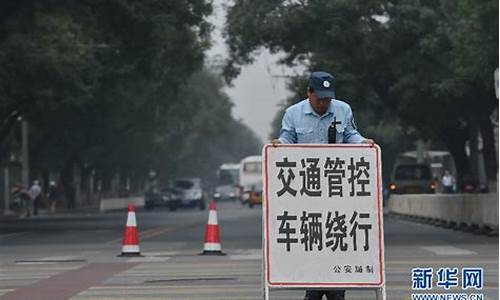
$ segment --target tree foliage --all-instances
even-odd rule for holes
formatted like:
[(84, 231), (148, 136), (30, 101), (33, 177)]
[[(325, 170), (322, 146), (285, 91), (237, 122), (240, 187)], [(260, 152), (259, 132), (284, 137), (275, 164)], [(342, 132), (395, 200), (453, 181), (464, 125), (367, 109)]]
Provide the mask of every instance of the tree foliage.
[[(258, 150), (259, 142), (246, 127), (232, 119), (229, 99), (222, 92), (222, 84), (215, 73), (204, 69), (204, 51), (210, 46), (209, 35), (212, 28), (205, 18), (212, 12), (211, 2), (206, 0), (168, 1), (149, 0), (141, 1), (119, 0), (79, 1), (26, 1), (5, 1), (0, 4), (0, 137), (1, 160), (6, 160), (19, 143), (12, 144), (20, 116), (29, 121), (31, 164), (34, 176), (50, 171), (60, 172), (63, 180), (71, 180), (75, 163), (87, 174), (93, 169), (109, 179), (118, 172), (128, 176), (144, 177), (151, 168), (176, 176), (185, 173), (185, 164), (197, 175), (208, 175), (208, 170), (226, 159), (235, 159)], [(212, 152), (203, 153), (204, 146)], [(193, 166), (201, 161), (198, 169)], [(220, 137), (224, 132), (228, 137)]]
[[(361, 128), (368, 128), (362, 133), (369, 134), (382, 144), (385, 149), (405, 146), (401, 141), (422, 138), (445, 144), (454, 156), (461, 175), (471, 172), (464, 149), (465, 141), (477, 139), (477, 132), (474, 128), (480, 127), (484, 143), (484, 152), (490, 162), (495, 162), (492, 126), (488, 123), (491, 112), (497, 105), (492, 84), (492, 74), (498, 63), (498, 1), (447, 0), (433, 1), (388, 0), (352, 1), (335, 0), (301, 1), (252, 1), (238, 0), (229, 8), (226, 34), (231, 53), (225, 69), (226, 80), (231, 80), (243, 65), (252, 61), (254, 53), (263, 47), (286, 55), (282, 62), (291, 65), (298, 63), (306, 64), (310, 70), (327, 70), (335, 73), (337, 95), (341, 99), (346, 99), (353, 107)], [(305, 78), (298, 78), (293, 84), (300, 82), (300, 88), (290, 103), (304, 97)], [(489, 178), (494, 179), (496, 175), (496, 163), (489, 163)], [(391, 128), (397, 128), (398, 135), (390, 134)]]

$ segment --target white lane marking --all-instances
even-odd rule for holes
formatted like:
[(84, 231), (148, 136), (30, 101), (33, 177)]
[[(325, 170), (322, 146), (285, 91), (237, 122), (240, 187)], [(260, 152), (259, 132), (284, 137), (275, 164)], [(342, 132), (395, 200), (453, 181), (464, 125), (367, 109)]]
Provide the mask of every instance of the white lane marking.
[(428, 251), (432, 252), (437, 255), (477, 255), (477, 253), (472, 251), (455, 247), (451, 246), (427, 246), (425, 247), (419, 247), (421, 248)]
[(171, 258), (169, 257), (134, 257), (128, 259), (127, 262), (147, 263), (150, 262), (165, 262)]
[[(184, 254), (186, 254), (186, 252), (180, 251), (163, 251), (161, 252), (143, 252), (141, 253), (145, 256), (152, 257), (165, 257), (176, 256)], [(200, 251), (198, 250), (197, 250), (198, 252)], [(195, 253), (195, 251), (192, 252)]]
[(75, 256), (51, 256), (47, 257), (30, 259), (22, 259), (16, 260), (16, 264), (30, 265), (45, 264), (54, 264), (66, 262), (85, 262), (86, 260), (81, 257)]
[(2, 296), (6, 294), (15, 290), (16, 289), (10, 289), (6, 288), (8, 289), (0, 289), (0, 296)]
[(258, 260), (262, 258), (262, 249), (243, 249), (241, 250), (236, 250), (235, 249), (234, 254), (230, 254), (229, 257), (232, 260)]
[(24, 235), (28, 233), (29, 232), (14, 232), (12, 233), (4, 233), (0, 234), (0, 238), (8, 238), (16, 236)]
[(43, 261), (64, 261), (77, 260), (81, 260), (82, 258), (78, 256), (47, 256), (49, 257), (45, 257), (38, 260)]
[(21, 265), (45, 265), (56, 264), (59, 262), (51, 261), (18, 261), (20, 262), (16, 262), (16, 264)]

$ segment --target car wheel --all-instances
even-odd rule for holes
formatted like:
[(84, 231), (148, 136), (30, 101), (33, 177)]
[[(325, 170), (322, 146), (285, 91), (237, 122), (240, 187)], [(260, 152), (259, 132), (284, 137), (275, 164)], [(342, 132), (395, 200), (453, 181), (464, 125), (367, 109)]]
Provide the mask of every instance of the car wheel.
[(146, 204), (145, 207), (146, 210), (152, 210), (153, 209), (153, 205), (149, 204)]
[(169, 204), (169, 209), (170, 211), (174, 211), (177, 210), (177, 205), (175, 204), (171, 204), (170, 206)]
[(254, 204), (253, 206), (253, 203), (249, 203), (249, 208), (253, 208)]
[(202, 210), (205, 210), (206, 208), (205, 202), (202, 200), (201, 199), (199, 207), (201, 211)]

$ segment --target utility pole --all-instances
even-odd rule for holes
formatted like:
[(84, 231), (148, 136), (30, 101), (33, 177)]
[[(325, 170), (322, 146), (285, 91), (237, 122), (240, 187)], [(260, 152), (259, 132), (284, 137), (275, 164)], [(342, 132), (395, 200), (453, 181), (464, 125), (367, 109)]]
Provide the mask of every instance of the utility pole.
[(416, 157), (417, 163), (421, 164), (424, 163), (425, 157), (425, 143), (423, 140), (419, 139), (415, 142), (416, 146)]
[(10, 201), (9, 203), (10, 192), (9, 187), (10, 189), (9, 175), (10, 177), (9, 171), (9, 167), (7, 164), (4, 168), (4, 202), (5, 200), (4, 209), (4, 215), (8, 215), (10, 211)]
[(22, 149), (21, 153), (22, 157), (22, 167), (21, 171), (22, 183), (25, 188), (29, 188), (29, 155), (28, 134), (28, 123), (24, 118), (20, 117), (21, 122), (22, 134)]

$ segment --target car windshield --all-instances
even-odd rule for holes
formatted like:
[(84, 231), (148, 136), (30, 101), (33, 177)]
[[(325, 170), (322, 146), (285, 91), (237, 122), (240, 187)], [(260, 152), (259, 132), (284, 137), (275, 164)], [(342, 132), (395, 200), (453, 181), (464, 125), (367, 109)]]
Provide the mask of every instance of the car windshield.
[(261, 173), (261, 163), (259, 162), (246, 162), (244, 165), (243, 171), (249, 173)]
[(177, 180), (174, 182), (174, 186), (175, 188), (186, 189), (198, 188), (201, 186), (201, 182), (195, 179), (191, 180)]
[(397, 167), (395, 175), (395, 179), (398, 180), (430, 180), (431, 178), (431, 171), (428, 165), (401, 165)]
[(180, 181), (176, 181), (174, 185), (175, 185), (175, 187), (184, 189), (188, 189), (194, 186), (194, 183), (190, 181), (184, 180), (178, 180)]
[(238, 182), (239, 170), (220, 170), (219, 173), (219, 183), (224, 185), (227, 184), (237, 184)]
[(161, 188), (160, 191), (160, 192), (165, 193), (175, 193), (179, 192), (174, 188), (168, 187), (163, 187), (165, 188)]

